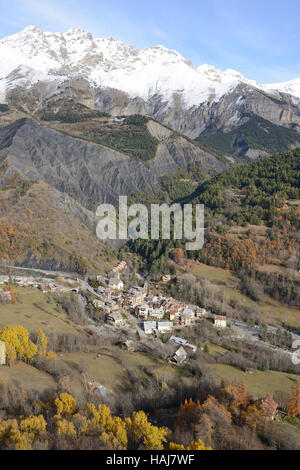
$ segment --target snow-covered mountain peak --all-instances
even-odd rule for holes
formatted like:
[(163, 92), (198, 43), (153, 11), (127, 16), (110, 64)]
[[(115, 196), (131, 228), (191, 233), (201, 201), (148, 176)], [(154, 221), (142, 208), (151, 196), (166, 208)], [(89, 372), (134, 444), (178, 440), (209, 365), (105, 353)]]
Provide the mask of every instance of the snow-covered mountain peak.
[(78, 28), (71, 28), (64, 33), (61, 33), (65, 36), (72, 35), (82, 36), (83, 35), (90, 35), (92, 34), (82, 28), (76, 27)]
[(290, 94), (299, 98), (300, 98), (300, 77), (293, 80), (285, 82), (271, 84), (265, 85), (264, 86), (265, 89), (270, 91), (271, 90)]
[(28, 86), (40, 80), (59, 80), (71, 77), (84, 77), (96, 86), (115, 88), (127, 93), (131, 97), (140, 97), (147, 100), (156, 95), (160, 95), (165, 102), (172, 103), (175, 94), (181, 96), (181, 104), (183, 108), (190, 108), (208, 101), (216, 101), (235, 87), (242, 83), (274, 93), (278, 90), (294, 94), (300, 98), (300, 79), (285, 83), (264, 86), (246, 78), (240, 72), (230, 69), (223, 72), (210, 65), (206, 64), (196, 67), (178, 52), (159, 45), (140, 50), (112, 38), (94, 38), (91, 33), (80, 28), (72, 28), (63, 33), (43, 32), (38, 26), (29, 26), (21, 32), (0, 40), (0, 89), (5, 92), (6, 83), (13, 88), (14, 78), (20, 84), (21, 79)]
[(34, 25), (30, 25), (25, 28), (24, 29), (24, 30), (20, 32), (22, 33), (18, 33), (16, 34), (29, 33), (37, 33), (42, 34), (43, 32), (38, 26)]

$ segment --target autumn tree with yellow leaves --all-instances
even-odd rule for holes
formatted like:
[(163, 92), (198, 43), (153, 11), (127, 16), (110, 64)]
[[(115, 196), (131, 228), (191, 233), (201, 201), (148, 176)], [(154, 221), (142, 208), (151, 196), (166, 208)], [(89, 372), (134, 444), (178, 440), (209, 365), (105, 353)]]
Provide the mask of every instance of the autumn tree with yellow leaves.
[(55, 399), (55, 404), (58, 418), (59, 417), (64, 414), (66, 417), (70, 417), (74, 414), (77, 407), (76, 401), (75, 400), (72, 395), (71, 395), (67, 393), (61, 393), (58, 398)]
[(47, 425), (47, 424), (42, 414), (37, 416), (20, 417), (17, 419), (0, 420), (0, 445), (3, 441), (8, 448), (19, 450), (31, 450), (34, 442), (37, 438), (41, 438), (45, 434)]
[(131, 416), (124, 419), (118, 416), (112, 416), (110, 408), (103, 403), (97, 406), (88, 402), (82, 409), (78, 410), (78, 406), (73, 396), (67, 393), (61, 393), (53, 402), (41, 403), (39, 409), (43, 413), (36, 416), (31, 415), (27, 417), (21, 416), (12, 419), (0, 420), (0, 449), (6, 449), (29, 450), (34, 449), (38, 442), (42, 440), (54, 448), (64, 445), (76, 448), (82, 438), (92, 438), (97, 448), (97, 443), (107, 449), (128, 450), (163, 450), (168, 448), (172, 450), (210, 450), (200, 439), (193, 441), (186, 447), (181, 444), (167, 442), (167, 429), (163, 427), (157, 427), (150, 422), (147, 415), (144, 411), (133, 412)]
[(164, 444), (166, 441), (166, 430), (163, 428), (159, 428), (153, 425), (148, 421), (148, 417), (144, 411), (137, 411), (139, 412), (134, 412), (132, 418), (125, 418), (126, 425), (132, 446), (135, 448), (140, 449), (140, 448), (148, 450), (164, 450)]
[(170, 442), (169, 445), (169, 450), (179, 450), (177, 451), (186, 450), (212, 450), (212, 448), (210, 447), (206, 447), (203, 442), (199, 439), (196, 441), (194, 441), (189, 444), (189, 445), (185, 447), (185, 446), (181, 444), (177, 444)]
[(29, 333), (24, 327), (20, 326), (5, 326), (0, 332), (0, 339), (6, 344), (6, 348), (7, 360), (10, 365), (13, 361), (17, 359), (25, 361), (32, 362), (33, 359), (37, 352), (37, 346), (31, 341), (29, 337)]
[(38, 352), (39, 356), (43, 356), (47, 358), (48, 359), (55, 359), (56, 357), (56, 353), (55, 355), (54, 351), (50, 350), (47, 349), (48, 343), (48, 339), (46, 335), (41, 328), (38, 331), (38, 341), (37, 339)]
[(47, 337), (43, 331), (41, 330), (43, 329), (39, 329), (38, 332), (38, 353), (41, 355), (45, 356), (47, 353), (47, 347), (48, 341)]
[[(162, 450), (167, 446), (167, 432), (166, 428), (154, 426), (148, 419), (147, 414), (143, 411), (133, 412), (132, 416), (124, 419), (117, 416), (112, 416), (110, 408), (104, 404), (96, 406), (89, 402), (84, 409), (79, 412), (75, 413), (77, 407), (76, 402), (70, 394), (60, 394), (55, 401), (56, 413), (55, 417), (57, 434), (75, 440), (81, 436), (93, 436), (98, 435), (101, 440), (107, 444), (110, 448), (123, 450), (127, 449)], [(189, 445), (185, 450), (205, 450), (207, 449), (199, 439)]]
[(88, 415), (89, 421), (83, 423), (84, 429), (86, 429), (90, 432), (95, 430), (102, 431), (101, 437), (106, 443), (110, 444), (113, 448), (118, 449), (126, 449), (128, 441), (127, 436), (127, 430), (125, 421), (118, 417), (112, 417), (110, 408), (103, 404), (99, 404), (97, 408), (94, 404), (87, 404)]

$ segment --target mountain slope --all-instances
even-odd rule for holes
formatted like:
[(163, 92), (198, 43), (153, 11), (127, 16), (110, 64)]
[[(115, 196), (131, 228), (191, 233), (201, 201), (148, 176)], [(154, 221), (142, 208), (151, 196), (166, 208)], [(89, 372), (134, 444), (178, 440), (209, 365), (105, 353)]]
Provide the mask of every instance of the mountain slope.
[[(162, 186), (161, 176), (176, 174), (180, 171), (201, 173), (201, 177), (215, 174), (228, 166), (223, 161), (204, 151), (188, 139), (152, 120), (141, 116), (134, 116), (115, 120), (111, 117), (90, 111), (64, 102), (64, 109), (67, 114), (62, 114), (62, 107), (58, 111), (57, 120), (43, 121), (43, 125), (28, 118), (14, 119), (22, 113), (6, 109), (0, 122), (11, 123), (0, 128), (0, 259), (2, 264), (13, 264), (65, 271), (92, 272), (103, 269), (107, 257), (113, 256), (109, 249), (95, 237), (95, 229), (97, 222), (95, 214), (98, 205), (105, 202), (118, 205), (118, 195), (130, 195), (139, 191), (151, 193)], [(155, 148), (148, 161), (139, 161), (139, 155), (131, 152), (129, 147), (134, 147), (134, 139), (124, 139), (129, 132), (129, 138), (137, 126), (139, 138), (147, 136), (155, 141)], [(91, 142), (95, 129), (101, 131), (105, 145)], [(105, 141), (113, 130), (114, 140)], [(139, 143), (143, 152), (144, 139)]]
[[(26, 179), (43, 180), (60, 191), (68, 194), (86, 207), (94, 210), (101, 202), (118, 203), (118, 195), (129, 195), (139, 189), (148, 192), (159, 185), (158, 175), (173, 173), (195, 162), (209, 172), (215, 173), (222, 170), (226, 166), (221, 161), (203, 151), (180, 136), (173, 136), (173, 132), (169, 131), (169, 138), (161, 135), (155, 158), (148, 162), (148, 167), (123, 153), (101, 145), (97, 145), (81, 139), (77, 139), (51, 128), (42, 126), (31, 120), (25, 118), (0, 129), (0, 164), (2, 168), (1, 183), (2, 187), (6, 185), (9, 179), (16, 173)], [(157, 123), (156, 128), (163, 128)]]
[(81, 273), (103, 271), (108, 264), (107, 258), (114, 262), (116, 257), (111, 249), (105, 247), (102, 241), (98, 240), (95, 234), (96, 218), (94, 214), (83, 207), (72, 198), (41, 181), (24, 181), (16, 179), (0, 191), (0, 260), (1, 264), (22, 266), (66, 272), (70, 271)]
[[(299, 225), (299, 218), (298, 204), (300, 197), (299, 181), (300, 173), (300, 148), (295, 149), (255, 161), (247, 165), (241, 165), (227, 170), (205, 182), (201, 183), (193, 194), (186, 198), (184, 202), (205, 204), (207, 224), (211, 218), (222, 223), (245, 224), (249, 223), (258, 225), (263, 222), (273, 227), (280, 226), (279, 218), (285, 219), (296, 229)], [(290, 200), (290, 204), (285, 203)]]
[(203, 143), (220, 152), (240, 158), (252, 158), (286, 150), (287, 148), (300, 146), (300, 132), (296, 132), (295, 130), (276, 125), (258, 116), (249, 114), (245, 114), (239, 126), (228, 132), (221, 130), (208, 136), (200, 135), (196, 140)]
[(300, 78), (296, 78), (296, 79), (289, 81), (280, 83), (276, 83), (268, 85), (264, 85), (264, 89), (267, 91), (271, 91), (272, 90), (283, 93), (289, 94), (299, 98), (300, 96)]
[[(183, 256), (208, 265), (234, 271), (239, 278), (241, 291), (256, 301), (261, 301), (266, 293), (266, 302), (270, 305), (270, 296), (282, 304), (299, 307), (300, 303), (299, 255), (300, 251), (299, 217), (300, 213), (300, 147), (243, 165), (237, 165), (199, 184), (196, 190), (178, 200), (175, 192), (175, 199), (183, 204), (205, 204), (205, 244), (200, 250), (185, 252), (185, 241), (173, 240), (136, 240), (128, 246), (146, 262), (151, 273), (156, 277), (172, 269), (172, 264), (178, 261), (178, 269), (188, 261), (183, 261)], [(224, 299), (233, 291), (232, 308), (237, 312), (241, 309), (236, 290), (223, 291)], [(194, 266), (203, 279), (207, 281), (205, 267)], [(260, 317), (260, 310), (263, 304), (259, 302), (256, 318)], [(280, 321), (285, 322), (285, 313), (281, 312)], [(189, 271), (193, 272), (193, 264), (189, 264)], [(222, 286), (224, 281), (218, 275), (218, 279)], [(247, 319), (249, 311), (246, 307), (245, 311)], [(223, 304), (220, 311), (224, 313)], [(176, 250), (182, 248), (181, 253)]]
[(151, 189), (157, 182), (144, 165), (112, 150), (70, 137), (54, 130), (39, 125), (28, 119), (23, 119), (5, 128), (0, 130), (0, 138), (1, 160), (8, 162), (8, 168), (4, 174), (2, 180), (4, 185), (11, 174), (18, 172), (23, 178), (42, 179), (55, 188), (75, 198), (86, 207), (91, 207), (92, 201), (103, 202), (109, 202), (116, 201), (118, 194), (127, 194), (132, 189)]

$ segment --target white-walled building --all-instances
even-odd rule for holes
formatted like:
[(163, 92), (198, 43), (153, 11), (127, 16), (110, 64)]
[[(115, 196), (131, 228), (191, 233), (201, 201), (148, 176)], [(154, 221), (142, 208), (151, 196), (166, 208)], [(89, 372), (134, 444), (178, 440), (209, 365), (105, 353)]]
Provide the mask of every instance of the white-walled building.
[(194, 323), (195, 317), (194, 311), (192, 309), (188, 308), (184, 308), (183, 312), (180, 315), (180, 321), (182, 325), (188, 326)]
[(171, 332), (173, 328), (173, 323), (171, 322), (158, 322), (157, 324), (157, 328), (158, 332), (163, 334), (166, 333)]
[(164, 312), (163, 308), (154, 308), (156, 309), (151, 309), (149, 310), (149, 314), (152, 318), (161, 319), (164, 317)]
[(113, 326), (121, 325), (123, 323), (123, 319), (121, 314), (119, 313), (121, 312), (111, 312), (105, 316), (105, 321), (109, 324)]
[(156, 328), (156, 322), (154, 321), (145, 321), (143, 325), (145, 334), (150, 335), (155, 332)]
[(150, 308), (148, 304), (143, 304), (141, 305), (137, 305), (135, 309), (135, 310), (137, 317), (146, 319), (147, 318), (148, 318)]
[(124, 288), (124, 284), (123, 281), (117, 278), (112, 278), (110, 279), (109, 280), (109, 287), (114, 290), (122, 290)]
[(227, 326), (227, 316), (215, 315), (214, 320), (214, 325), (217, 327), (222, 328), (226, 328)]

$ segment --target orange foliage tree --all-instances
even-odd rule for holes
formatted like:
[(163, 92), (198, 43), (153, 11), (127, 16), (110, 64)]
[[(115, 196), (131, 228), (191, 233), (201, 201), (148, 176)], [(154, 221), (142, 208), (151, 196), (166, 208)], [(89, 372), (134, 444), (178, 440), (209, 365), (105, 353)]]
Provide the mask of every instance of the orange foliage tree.
[(176, 419), (175, 425), (176, 427), (187, 426), (189, 427), (196, 424), (198, 422), (200, 413), (200, 405), (199, 400), (196, 404), (190, 397), (190, 400), (184, 400), (186, 401), (182, 404), (180, 406), (177, 418)]
[(300, 381), (296, 381), (295, 385), (294, 386), (293, 395), (289, 402), (288, 409), (288, 415), (294, 417), (300, 416)]
[(244, 382), (242, 381), (240, 382), (234, 382), (229, 385), (225, 388), (225, 390), (231, 398), (231, 401), (229, 407), (230, 411), (236, 414), (246, 409), (249, 404), (249, 398), (247, 388)]
[(10, 292), (10, 304), (16, 304), (16, 300), (14, 290), (12, 286), (10, 285), (12, 284), (7, 284), (9, 285), (4, 288), (4, 291), (9, 292)]

